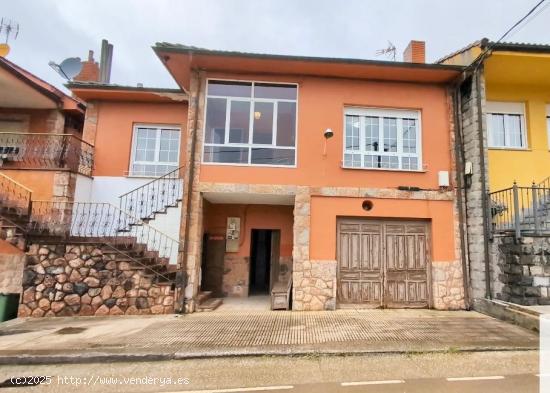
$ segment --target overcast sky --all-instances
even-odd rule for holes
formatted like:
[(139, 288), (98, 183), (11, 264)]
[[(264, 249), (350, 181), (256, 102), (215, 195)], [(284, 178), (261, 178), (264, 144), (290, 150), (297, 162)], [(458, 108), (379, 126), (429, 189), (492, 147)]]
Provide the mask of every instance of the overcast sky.
[[(7, 58), (60, 88), (64, 81), (48, 65), (48, 61), (60, 62), (67, 57), (86, 57), (89, 49), (95, 50), (98, 61), (101, 39), (106, 37), (114, 46), (112, 83), (134, 85), (141, 81), (145, 86), (175, 87), (175, 83), (150, 48), (155, 42), (164, 41), (217, 49), (279, 54), (385, 59), (376, 55), (376, 51), (387, 46), (389, 40), (396, 46), (399, 58), (410, 39), (423, 40), (427, 42), (427, 60), (431, 62), (482, 37), (497, 39), (522, 16), (536, 4), (538, 0), (235, 0), (78, 0), (1, 0), (0, 16), (17, 21), (21, 27), (18, 39), (9, 41), (12, 49)], [(506, 40), (550, 44), (550, 0), (543, 12)]]

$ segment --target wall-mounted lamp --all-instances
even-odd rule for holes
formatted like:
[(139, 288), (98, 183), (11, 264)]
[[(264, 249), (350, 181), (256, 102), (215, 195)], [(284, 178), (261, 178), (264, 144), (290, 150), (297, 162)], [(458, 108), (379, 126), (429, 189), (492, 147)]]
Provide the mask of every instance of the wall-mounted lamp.
[(261, 118), (262, 114), (260, 111), (256, 111), (255, 110), (254, 115), (255, 120), (259, 120)]
[(334, 133), (332, 129), (328, 128), (324, 131), (323, 137), (325, 138), (324, 143), (323, 155), (326, 156), (327, 152), (327, 140), (333, 137), (334, 135)]

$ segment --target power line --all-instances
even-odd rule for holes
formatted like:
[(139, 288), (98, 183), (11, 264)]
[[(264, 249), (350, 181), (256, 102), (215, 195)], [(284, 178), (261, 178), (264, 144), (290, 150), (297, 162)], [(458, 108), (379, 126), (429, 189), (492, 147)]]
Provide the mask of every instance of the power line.
[[(474, 66), (475, 67), (483, 61), (487, 54), (489, 52), (493, 49), (495, 45), (499, 43), (505, 38), (517, 27), (521, 24), (535, 12), (542, 4), (546, 2), (546, 0), (541, 0), (531, 9), (519, 20), (502, 35), (498, 40), (494, 42), (490, 42), (485, 50), (479, 55), (475, 61), (470, 64), (467, 68)], [(543, 9), (538, 12), (535, 16), (539, 14)], [(530, 23), (534, 18), (534, 17), (529, 20)]]

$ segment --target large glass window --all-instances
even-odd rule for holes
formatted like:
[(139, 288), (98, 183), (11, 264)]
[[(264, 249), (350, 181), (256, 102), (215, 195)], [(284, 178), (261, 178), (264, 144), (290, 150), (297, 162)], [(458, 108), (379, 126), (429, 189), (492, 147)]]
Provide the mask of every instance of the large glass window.
[(134, 134), (132, 152), (132, 160), (130, 170), (130, 176), (161, 176), (175, 169), (179, 166), (179, 155), (180, 129), (171, 127), (143, 125), (134, 126)]
[(421, 170), (420, 134), (419, 113), (415, 111), (376, 109), (370, 109), (348, 108), (345, 114), (344, 157), (343, 166), (349, 168), (388, 169), (405, 170)]
[(297, 85), (292, 85), (251, 82), (211, 81), (208, 84), (203, 162), (256, 165), (294, 166), (296, 158), (296, 115)]

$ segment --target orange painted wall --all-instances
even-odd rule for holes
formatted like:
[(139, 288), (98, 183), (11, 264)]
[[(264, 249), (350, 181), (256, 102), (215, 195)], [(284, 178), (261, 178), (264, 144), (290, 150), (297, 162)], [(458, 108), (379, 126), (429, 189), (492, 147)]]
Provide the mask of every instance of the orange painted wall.
[(292, 256), (293, 240), (293, 206), (253, 205), (229, 204), (211, 204), (205, 201), (204, 210), (204, 232), (210, 234), (225, 236), (227, 221), (227, 217), (241, 217), (241, 234), (239, 251), (234, 255), (241, 256), (250, 256), (250, 241), (252, 229), (277, 229), (281, 230), (281, 244), (280, 257)]
[(187, 103), (154, 103), (102, 101), (98, 103), (98, 111), (97, 130), (95, 144), (95, 163), (94, 176), (124, 176), (128, 173), (131, 154), (131, 147), (133, 132), (134, 123), (143, 123), (173, 125), (181, 127), (182, 132), (180, 143), (180, 162), (184, 162), (187, 121)]
[(382, 219), (384, 218), (417, 219), (431, 220), (431, 241), (432, 251), (431, 260), (436, 261), (451, 261), (455, 259), (453, 202), (447, 201), (404, 200), (368, 198), (373, 202), (373, 209), (368, 212), (362, 209), (363, 198), (331, 197), (312, 197), (311, 206), (311, 234), (310, 253), (311, 259), (327, 259), (332, 260), (336, 259), (337, 217), (358, 217)]
[(48, 126), (47, 122), (50, 115), (55, 109), (51, 110), (47, 109), (28, 109), (6, 108), (0, 108), (0, 119), (9, 119), (11, 114), (16, 114), (18, 119), (20, 115), (21, 116), (28, 116), (28, 130), (25, 130), (25, 132), (36, 133), (48, 132)]
[(1, 172), (26, 187), (32, 190), (32, 200), (51, 200), (53, 192), (53, 188), (55, 171), (36, 170), (2, 170)]
[[(392, 188), (403, 185), (432, 189), (438, 188), (438, 170), (450, 170), (451, 161), (450, 144), (449, 112), (446, 90), (444, 86), (407, 83), (384, 82), (306, 77), (298, 78), (264, 76), (251, 76), (211, 74), (209, 78), (219, 78), (287, 82), (298, 83), (298, 151), (297, 168), (241, 167), (237, 166), (201, 165), (200, 181), (207, 182), (292, 184), (318, 186), (351, 186)], [(344, 110), (346, 106), (416, 109), (421, 111), (423, 160), (425, 172), (410, 172), (379, 170), (342, 169)], [(334, 131), (334, 137), (327, 141), (327, 155), (323, 157), (324, 131), (328, 127)]]

